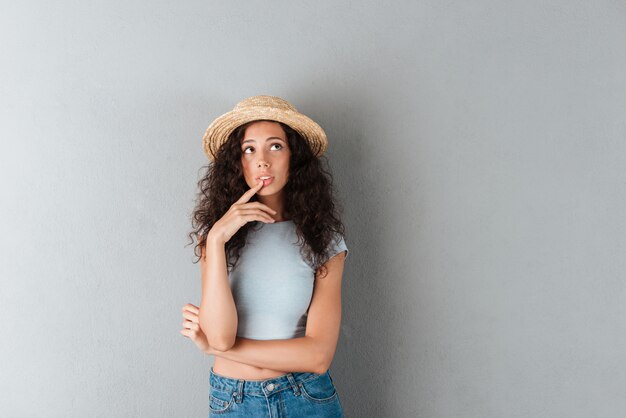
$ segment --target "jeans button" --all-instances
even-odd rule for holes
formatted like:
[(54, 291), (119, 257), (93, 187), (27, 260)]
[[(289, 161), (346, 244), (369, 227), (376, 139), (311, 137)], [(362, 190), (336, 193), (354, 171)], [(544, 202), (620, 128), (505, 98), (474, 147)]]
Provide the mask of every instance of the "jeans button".
[(273, 388), (275, 387), (273, 383), (271, 383), (267, 385), (266, 389), (270, 392), (275, 389)]

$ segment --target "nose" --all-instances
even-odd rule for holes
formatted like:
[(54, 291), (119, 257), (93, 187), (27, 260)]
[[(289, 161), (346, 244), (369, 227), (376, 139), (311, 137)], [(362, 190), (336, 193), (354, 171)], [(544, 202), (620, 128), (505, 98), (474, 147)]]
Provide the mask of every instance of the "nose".
[(259, 168), (264, 167), (266, 168), (269, 167), (269, 163), (265, 162), (267, 161), (261, 160), (257, 162), (257, 165)]

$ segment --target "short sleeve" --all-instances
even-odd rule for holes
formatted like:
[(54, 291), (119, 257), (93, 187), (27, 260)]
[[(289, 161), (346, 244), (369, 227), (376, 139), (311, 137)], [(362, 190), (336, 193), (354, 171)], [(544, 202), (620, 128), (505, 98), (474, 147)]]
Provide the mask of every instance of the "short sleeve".
[(349, 252), (343, 236), (339, 236), (338, 239), (332, 240), (331, 244), (328, 257), (326, 261), (330, 260), (333, 257), (343, 251), (346, 251), (345, 257), (347, 260), (348, 254)]

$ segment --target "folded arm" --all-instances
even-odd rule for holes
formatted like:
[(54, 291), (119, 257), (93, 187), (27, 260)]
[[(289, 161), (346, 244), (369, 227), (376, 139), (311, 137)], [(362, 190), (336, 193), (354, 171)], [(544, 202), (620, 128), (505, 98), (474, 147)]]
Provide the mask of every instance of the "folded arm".
[(199, 324), (206, 336), (209, 344), (220, 349), (231, 347), (235, 339), (238, 321), (236, 307), (228, 278), (225, 247), (224, 243), (215, 238), (209, 232), (202, 250), (202, 256), (200, 262), (202, 286), (202, 297), (199, 311)]
[(316, 278), (311, 303), (309, 309), (305, 336), (291, 339), (273, 340), (256, 340), (237, 337), (233, 347), (225, 351), (220, 351), (212, 347), (207, 350), (207, 354), (262, 368), (277, 370), (287, 370), (295, 372), (311, 372), (321, 374), (325, 373), (329, 368), (335, 353), (339, 335), (341, 316), (341, 284), (344, 265), (345, 251), (331, 258), (326, 264), (327, 274), (324, 278)]

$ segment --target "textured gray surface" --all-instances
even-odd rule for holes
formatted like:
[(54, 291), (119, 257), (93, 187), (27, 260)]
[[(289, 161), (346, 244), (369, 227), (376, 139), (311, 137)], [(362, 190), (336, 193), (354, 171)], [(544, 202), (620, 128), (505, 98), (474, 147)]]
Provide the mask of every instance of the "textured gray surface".
[(0, 318), (3, 334), (0, 350), (0, 415), (9, 417), (180, 417), (207, 416), (209, 361), (179, 334), (181, 306), (188, 302), (199, 303), (200, 277), (186, 241), (199, 167), (207, 163), (199, 143), (207, 123), (245, 97), (262, 93), (282, 96), (322, 124), (331, 139), (328, 153), (345, 211), (346, 241), (351, 251), (344, 278), (344, 313), (340, 343), (331, 369), (348, 417), (619, 417), (626, 411), (626, 309), (625, 264), (626, 142), (626, 7), (623, 2), (458, 1), (338, 2), (325, 0), (314, 2), (94, 2), (3, 2), (0, 17), (0, 185), (2, 192), (0, 226)]

